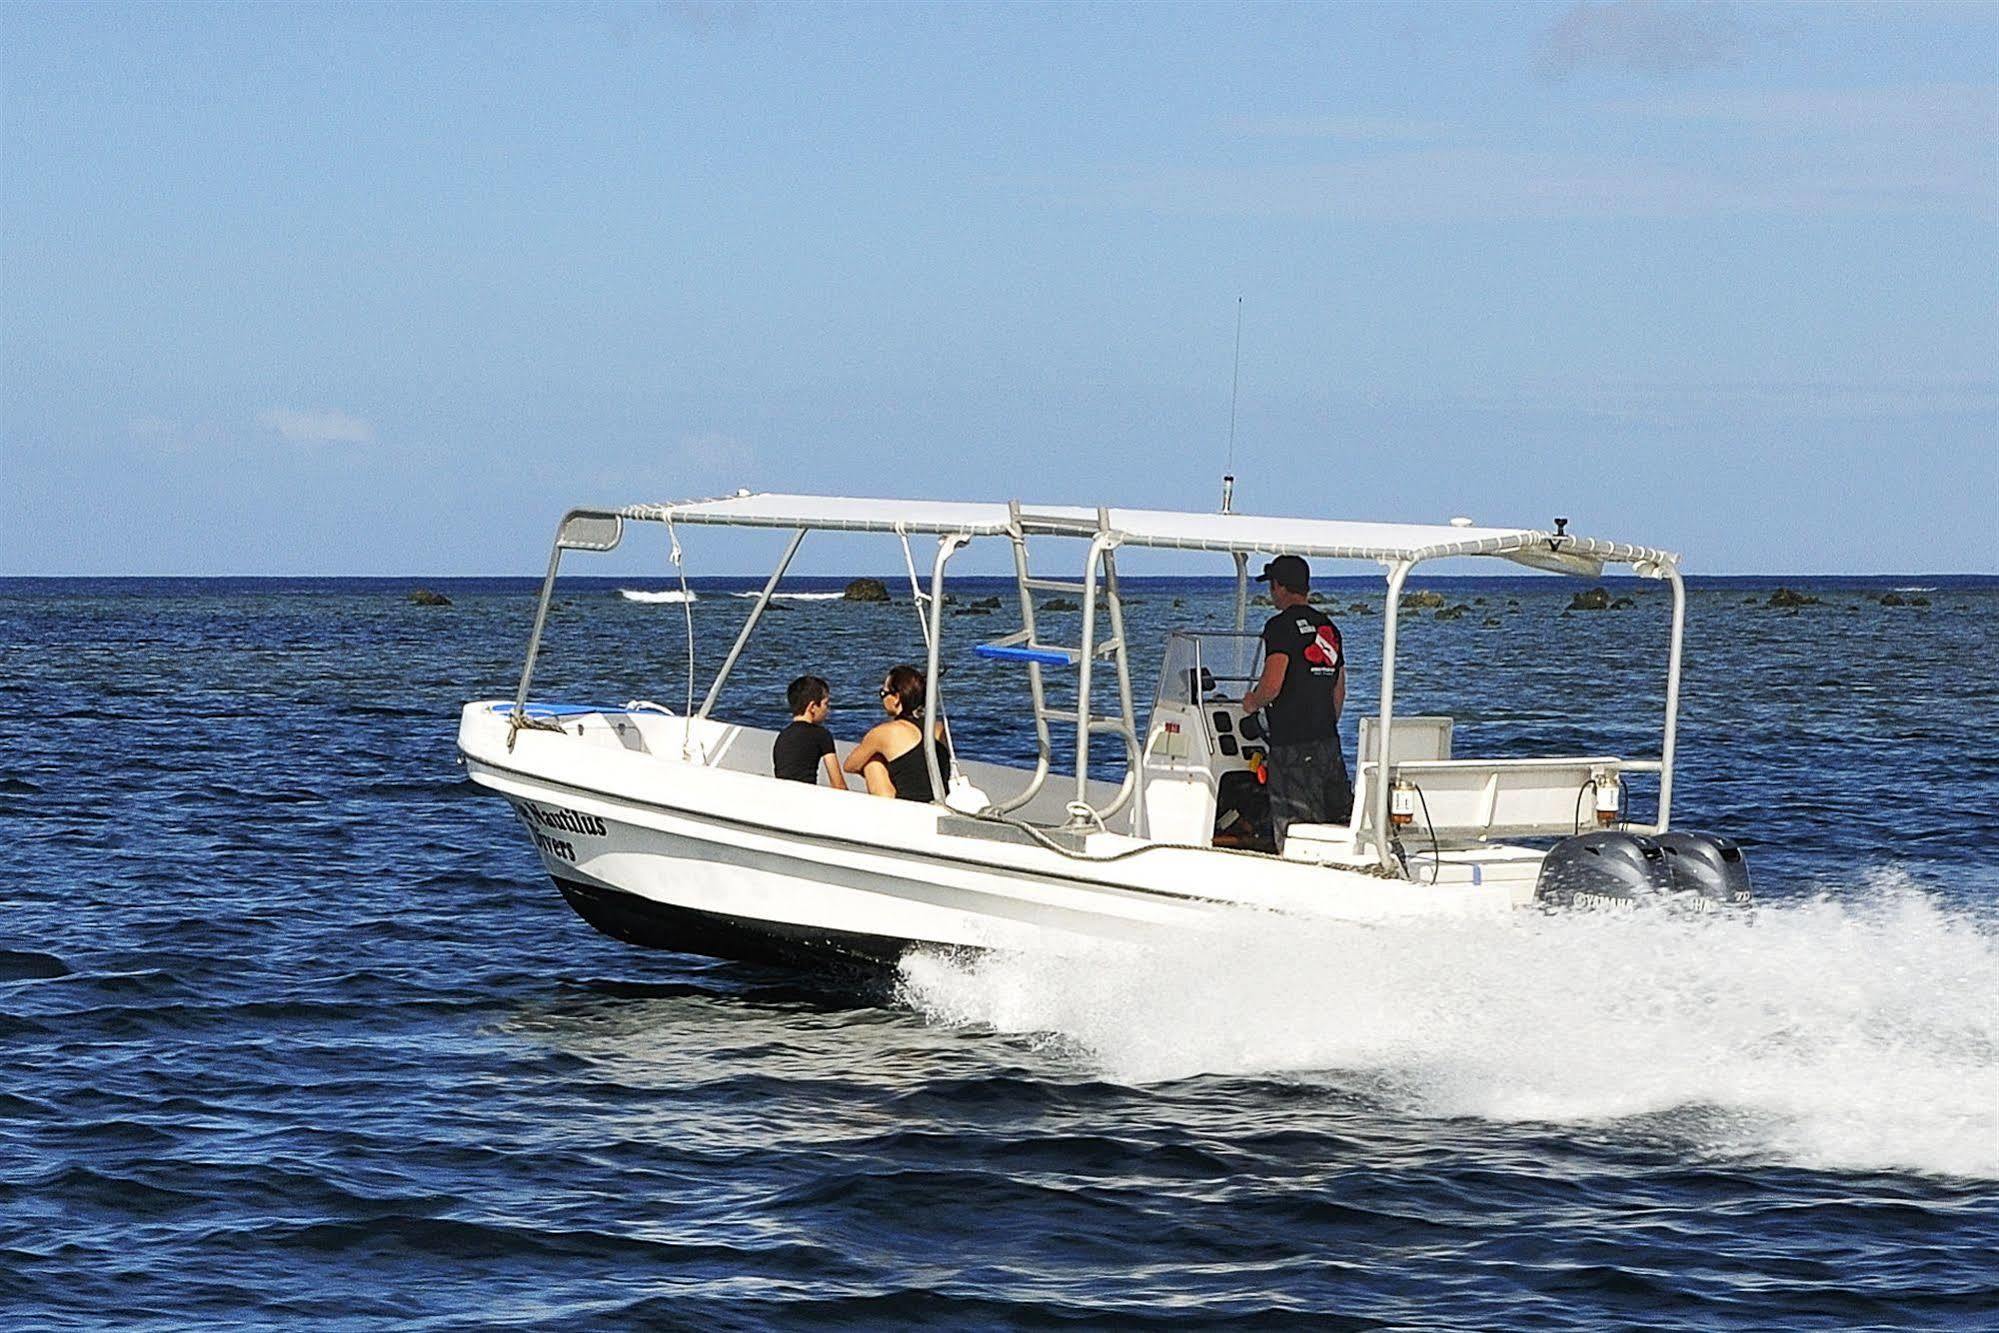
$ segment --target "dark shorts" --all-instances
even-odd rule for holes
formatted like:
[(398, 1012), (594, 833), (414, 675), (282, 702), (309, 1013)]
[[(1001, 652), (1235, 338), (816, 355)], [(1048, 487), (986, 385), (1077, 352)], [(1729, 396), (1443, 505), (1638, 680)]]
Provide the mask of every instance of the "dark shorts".
[(1277, 844), (1281, 851), (1287, 827), (1293, 823), (1345, 824), (1350, 819), (1354, 797), (1339, 740), (1335, 736), (1322, 741), (1271, 747), (1268, 754), (1268, 792)]

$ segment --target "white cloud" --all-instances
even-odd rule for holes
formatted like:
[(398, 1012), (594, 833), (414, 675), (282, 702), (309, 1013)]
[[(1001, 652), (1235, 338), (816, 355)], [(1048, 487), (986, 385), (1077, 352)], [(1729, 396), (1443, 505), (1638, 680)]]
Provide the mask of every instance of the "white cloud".
[(127, 424), (127, 435), (135, 442), (166, 457), (182, 457), (192, 452), (192, 442), (179, 423), (162, 417), (148, 416), (130, 419)]
[(346, 444), (365, 445), (375, 442), (376, 433), (372, 423), (341, 411), (332, 409), (305, 410), (274, 408), (261, 414), (258, 419), (260, 425), (276, 434), (290, 445)]
[(590, 484), (605, 488), (610, 494), (643, 493), (650, 499), (685, 499), (728, 492), (740, 487), (755, 486), (759, 462), (755, 448), (743, 439), (718, 431), (685, 434), (669, 445), (651, 452), (646, 457), (618, 462), (607, 460), (589, 476)]
[(1226, 122), (1228, 129), (1245, 136), (1259, 138), (1319, 140), (1354, 144), (1424, 142), (1453, 137), (1457, 132), (1452, 126), (1440, 121), (1396, 118), (1348, 116), (1296, 116), (1265, 118), (1236, 118)]
[(1681, 217), (1723, 212), (1751, 213), (1804, 211), (1838, 202), (1804, 187), (1752, 178), (1733, 179), (1707, 166), (1484, 146), (1441, 146), (1335, 162), (1244, 167), (1106, 172), (1094, 188), (1115, 202), (1171, 213), (1205, 216), (1332, 217), (1372, 220), (1468, 220), (1587, 217)]
[(1106, 167), (1084, 180), (1045, 183), (1079, 203), (1107, 203), (1178, 215), (1442, 221), (1553, 218), (1959, 214), (1992, 219), (1999, 186), (1992, 145), (1999, 140), (1999, 114), (1992, 85), (1936, 83), (1849, 89), (1788, 89), (1707, 91), (1594, 102), (1580, 109), (1580, 142), (1562, 148), (1492, 142), (1490, 128), (1437, 123), (1303, 118), (1235, 123), (1246, 134), (1317, 140), (1319, 160), (1217, 165)]
[(1589, 69), (1610, 69), (1658, 78), (1672, 78), (1707, 68), (1737, 63), (1747, 47), (1747, 32), (1728, 5), (1712, 0), (1621, 0), (1579, 0), (1544, 32), (1535, 52), (1534, 67), (1541, 76), (1558, 79)]
[(704, 474), (714, 474), (733, 470), (745, 473), (755, 466), (755, 453), (752, 446), (737, 438), (716, 431), (683, 436), (674, 449), (675, 460), (681, 467)]
[(1500, 412), (1535, 413), (1580, 413), (1608, 419), (1681, 426), (1697, 423), (1770, 421), (1811, 422), (1870, 420), (1899, 423), (1941, 417), (1990, 418), (1999, 412), (1999, 380), (1873, 381), (1826, 379), (1813, 381), (1665, 382), (1550, 380), (1527, 382), (1499, 394), (1470, 394), (1461, 399), (1467, 407)]
[(1847, 133), (1940, 135), (1989, 141), (1999, 128), (1999, 86), (1973, 83), (1925, 83), (1853, 88), (1814, 89), (1704, 90), (1602, 102), (1604, 110), (1660, 119), (1725, 124), (1776, 134)]
[(670, 0), (659, 9), (661, 13), (681, 29), (703, 36), (722, 30), (745, 30), (755, 25), (760, 17), (760, 7), (756, 0)]

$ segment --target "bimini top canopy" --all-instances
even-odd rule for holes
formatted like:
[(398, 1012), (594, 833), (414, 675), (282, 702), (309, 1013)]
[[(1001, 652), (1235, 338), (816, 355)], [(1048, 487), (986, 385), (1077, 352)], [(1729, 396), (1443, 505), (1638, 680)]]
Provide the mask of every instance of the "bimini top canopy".
[[(1464, 556), (1499, 556), (1531, 567), (1594, 577), (1607, 562), (1631, 564), (1641, 573), (1662, 576), (1680, 557), (1660, 549), (1532, 529), (1387, 523), (1111, 508), (1103, 511), (1104, 522), (1123, 545), (1250, 554), (1261, 553), (1398, 563)], [(670, 504), (630, 506), (614, 513), (626, 519), (693, 524), (925, 534), (960, 533), (972, 537), (1010, 534), (1017, 520), (1023, 535), (1091, 536), (1100, 529), (1099, 511), (1082, 507), (745, 493), (733, 497)]]

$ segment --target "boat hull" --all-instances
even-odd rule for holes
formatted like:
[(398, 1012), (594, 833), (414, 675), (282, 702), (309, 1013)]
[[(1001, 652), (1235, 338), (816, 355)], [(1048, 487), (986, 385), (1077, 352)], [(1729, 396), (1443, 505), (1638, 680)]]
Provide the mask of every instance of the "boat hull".
[(745, 960), (880, 967), (914, 946), (1061, 954), (1229, 928), (1244, 911), (1279, 911), (1333, 919), (1370, 920), (1413, 914), (1508, 911), (1513, 899), (1505, 889), (1415, 885), (1347, 869), (1209, 848), (1152, 843), (1119, 834), (1035, 835), (1009, 823), (971, 818), (928, 804), (882, 800), (728, 768), (733, 732), (717, 723), (682, 734), (679, 719), (615, 717), (510, 735), (504, 721), (486, 703), (466, 708), (459, 746), (471, 780), (508, 800), (550, 875), (577, 912), (606, 935), (639, 945)]

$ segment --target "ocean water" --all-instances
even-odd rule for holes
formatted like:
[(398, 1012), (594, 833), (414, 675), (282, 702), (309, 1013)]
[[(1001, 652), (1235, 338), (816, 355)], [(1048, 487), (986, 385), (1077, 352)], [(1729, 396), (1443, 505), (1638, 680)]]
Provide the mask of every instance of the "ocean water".
[[(596, 935), (561, 902), (504, 805), (469, 786), (453, 757), (457, 705), (512, 690), (533, 606), (529, 580), (443, 581), (451, 607), (414, 607), (401, 580), (0, 580), (0, 823), (10, 860), (0, 927), (0, 1323), (9, 1328), (243, 1326), (480, 1328), (1153, 1325), (1348, 1328), (1974, 1328), (1999, 1319), (1999, 586), (1994, 580), (1792, 580), (1821, 601), (1794, 614), (1764, 606), (1774, 579), (1694, 582), (1675, 821), (1744, 840), (1761, 901), (1751, 917), (1541, 917), (1369, 930), (1307, 929), (1247, 916), (1226, 945), (1066, 959), (911, 957), (888, 990), (844, 990), (803, 974), (632, 949)], [(1618, 583), (1633, 609), (1563, 615), (1574, 582), (1433, 579), (1467, 614), (1406, 622), (1397, 708), (1456, 716), (1459, 753), (1648, 752), (1656, 742), (1665, 624), (1662, 589)], [(535, 693), (550, 698), (684, 700), (684, 615), (711, 670), (745, 611), (747, 581), (696, 581), (697, 601), (631, 599), (672, 583), (566, 581)], [(775, 722), (784, 679), (809, 668), (833, 680), (843, 739), (867, 725), (881, 668), (921, 650), (908, 610), (796, 598), (751, 645), (721, 711)], [(958, 650), (1011, 627), (1005, 615), (951, 617), (946, 690), (961, 748), (990, 757), (1020, 754), (1020, 680)], [(1169, 624), (1221, 625), (1227, 596), (1218, 581), (1140, 581), (1128, 591), (1142, 694)], [(1372, 695), (1379, 614), (1344, 611), (1357, 712)], [(1920, 585), (1928, 607), (1880, 607), (1883, 592)], [(1381, 604), (1368, 582), (1335, 585), (1337, 603)]]

